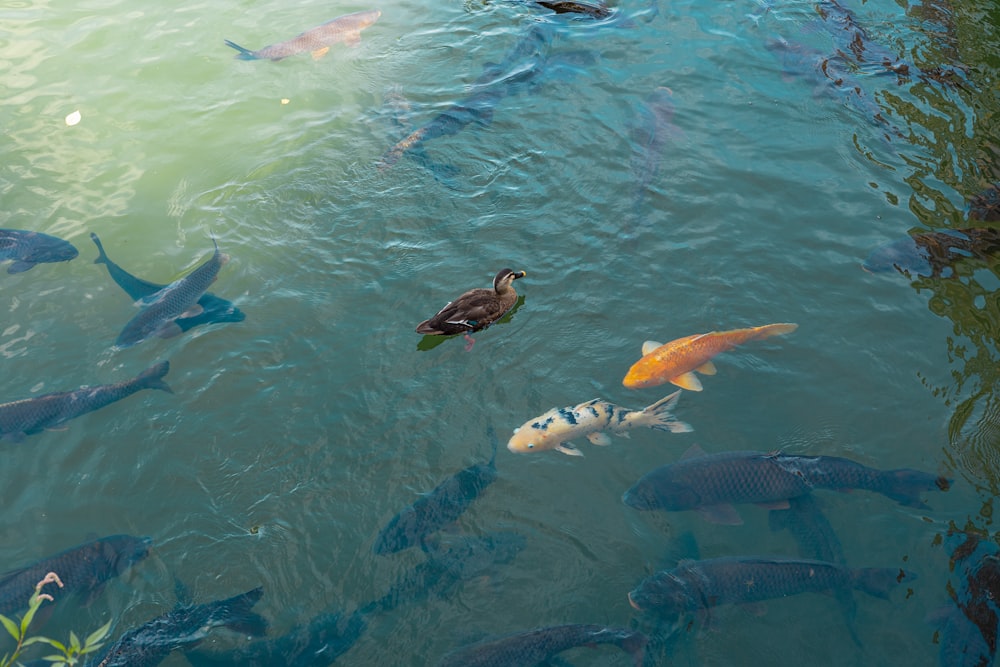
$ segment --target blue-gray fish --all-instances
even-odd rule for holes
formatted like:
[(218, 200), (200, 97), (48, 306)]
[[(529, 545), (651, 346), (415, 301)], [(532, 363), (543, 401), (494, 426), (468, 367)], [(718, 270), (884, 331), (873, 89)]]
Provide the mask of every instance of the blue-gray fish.
[(183, 605), (128, 631), (86, 663), (86, 667), (153, 667), (161, 662), (173, 651), (192, 647), (203, 640), (212, 628), (224, 626), (238, 632), (253, 636), (261, 636), (265, 634), (268, 625), (267, 620), (250, 610), (263, 595), (263, 589), (259, 587), (228, 599), (195, 605)]
[(342, 613), (324, 613), (316, 616), (306, 624), (295, 627), (287, 633), (275, 638), (255, 641), (228, 652), (210, 651), (199, 648), (187, 651), (185, 656), (193, 667), (327, 667), (354, 645), (365, 631), (367, 624), (362, 613), (357, 611), (345, 618)]
[[(901, 582), (914, 579), (916, 575), (896, 568), (850, 568), (820, 561), (751, 556), (747, 557), (729, 557), (683, 562), (673, 569), (659, 572), (643, 580), (628, 595), (629, 603), (638, 610), (651, 612), (666, 620), (674, 621), (686, 614), (706, 611), (713, 607), (734, 604), (747, 604), (809, 592), (832, 593), (857, 589), (876, 597), (887, 599), (892, 589)], [(853, 603), (844, 611), (853, 615)]]
[(360, 42), (362, 30), (375, 23), (381, 15), (381, 11), (376, 9), (341, 16), (319, 26), (306, 31), (289, 40), (264, 47), (258, 50), (249, 50), (226, 39), (224, 43), (240, 52), (235, 58), (243, 60), (268, 59), (275, 61), (304, 52), (310, 52), (315, 60), (327, 53), (332, 45), (339, 43), (354, 45)]
[(392, 554), (419, 544), (425, 550), (429, 549), (426, 540), (439, 530), (457, 520), (497, 477), (495, 460), (498, 444), (492, 426), (487, 430), (493, 446), (493, 455), (488, 463), (469, 466), (446, 479), (434, 489), (420, 498), (393, 517), (380, 531), (373, 546), (374, 554)]
[(952, 576), (947, 584), (952, 603), (944, 610), (940, 630), (939, 664), (943, 667), (986, 667), (994, 664), (1000, 627), (1000, 552), (995, 542), (977, 534), (952, 527), (944, 539), (945, 546), (950, 550)]
[(537, 79), (544, 70), (553, 36), (553, 27), (536, 24), (531, 26), (499, 64), (491, 63), (485, 65), (482, 73), (471, 86), (475, 92), (450, 107), (397, 143), (383, 154), (379, 162), (379, 170), (385, 170), (392, 166), (406, 153), (419, 150), (426, 141), (439, 137), (456, 134), (471, 123), (488, 125), (492, 120), (494, 110), (501, 100), (520, 91)]
[(832, 526), (820, 507), (813, 494), (809, 493), (788, 499), (788, 509), (770, 509), (768, 520), (771, 530), (776, 531), (784, 529), (789, 531), (799, 547), (801, 557), (844, 565), (846, 560), (841, 543)]
[(57, 237), (34, 231), (0, 228), (0, 261), (7, 260), (14, 260), (7, 270), (9, 274), (21, 273), (28, 270), (40, 263), (51, 263), (71, 260), (78, 255), (77, 249), (67, 241)]
[(221, 253), (216, 242), (213, 256), (187, 275), (139, 301), (141, 309), (124, 327), (116, 341), (117, 347), (127, 347), (138, 343), (152, 336), (168, 337), (180, 334), (182, 330), (176, 320), (183, 317), (193, 317), (203, 312), (203, 308), (199, 304), (200, 299), (217, 277), (220, 270), (228, 261), (229, 257)]
[(545, 664), (560, 652), (579, 646), (593, 646), (601, 644), (613, 644), (632, 656), (635, 666), (641, 666), (647, 638), (640, 631), (590, 624), (566, 624), (535, 629), (506, 636), (501, 638), (462, 647), (445, 655), (438, 663), (438, 667), (531, 667)]
[(169, 370), (169, 362), (163, 361), (147, 369), (133, 379), (118, 383), (81, 388), (74, 391), (49, 393), (41, 396), (0, 404), (0, 439), (16, 442), (22, 441), (25, 436), (35, 434), (47, 429), (57, 429), (72, 419), (104, 407), (145, 389), (156, 389), (173, 394), (171, 389), (162, 379)]
[(103, 589), (107, 581), (122, 574), (131, 566), (149, 555), (151, 538), (126, 535), (113, 535), (90, 541), (44, 558), (25, 566), (0, 575), (0, 614), (8, 616), (25, 607), (37, 584), (50, 572), (56, 572), (64, 586), (53, 593), (58, 598), (72, 594), (83, 597), (85, 605), (94, 599)]
[(874, 250), (862, 265), (865, 270), (874, 273), (895, 270), (906, 276), (915, 276), (948, 278), (955, 276), (955, 266), (960, 262), (971, 259), (986, 260), (1000, 256), (1000, 230), (989, 228), (967, 228), (917, 233), (881, 246)]
[(805, 495), (816, 489), (844, 490), (863, 489), (879, 493), (910, 507), (929, 509), (919, 496), (923, 491), (949, 489), (950, 481), (944, 477), (912, 469), (878, 470), (844, 458), (827, 456), (805, 456), (747, 451), (700, 455), (700, 449), (692, 448), (687, 456), (678, 462), (661, 466), (646, 474), (623, 494), (623, 503), (639, 510), (698, 511), (712, 522), (734, 524), (742, 523), (732, 504), (755, 503), (771, 508), (787, 508), (789, 499)]
[[(181, 316), (174, 321), (182, 331), (187, 331), (196, 326), (207, 324), (227, 322), (239, 322), (245, 320), (245, 314), (230, 301), (206, 292), (198, 299), (197, 304), (203, 311), (190, 317)], [(97, 247), (100, 255), (93, 262), (104, 264), (113, 280), (135, 301), (145, 299), (167, 287), (167, 285), (154, 283), (136, 277), (123, 269), (108, 257), (101, 242), (95, 233), (91, 233), (91, 238)]]
[(526, 538), (516, 533), (499, 531), (480, 536), (463, 536), (444, 545), (429, 547), (427, 560), (415, 566), (400, 577), (385, 595), (361, 607), (361, 611), (366, 614), (387, 612), (404, 603), (411, 603), (434, 596), (443, 598), (449, 594), (462, 582), (490, 573), (497, 565), (510, 563), (526, 545)]

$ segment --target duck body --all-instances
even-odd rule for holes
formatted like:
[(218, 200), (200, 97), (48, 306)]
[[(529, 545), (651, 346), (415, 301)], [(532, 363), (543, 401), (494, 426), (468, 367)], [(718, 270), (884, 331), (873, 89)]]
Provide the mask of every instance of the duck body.
[(526, 275), (524, 271), (517, 272), (505, 267), (495, 275), (492, 288), (478, 288), (467, 291), (446, 305), (432, 317), (417, 325), (416, 332), (427, 335), (452, 335), (480, 331), (500, 318), (513, 307), (518, 297), (512, 286), (513, 281)]

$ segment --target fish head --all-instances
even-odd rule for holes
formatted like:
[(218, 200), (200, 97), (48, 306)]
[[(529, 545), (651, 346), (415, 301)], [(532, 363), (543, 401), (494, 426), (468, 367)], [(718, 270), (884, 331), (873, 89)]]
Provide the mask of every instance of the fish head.
[(527, 422), (515, 430), (508, 443), (508, 449), (515, 453), (527, 453), (552, 449), (562, 443), (568, 434), (568, 425), (561, 420), (557, 419), (558, 413), (557, 409), (553, 409), (537, 418)]
[(130, 535), (115, 535), (100, 540), (99, 546), (101, 558), (117, 576), (122, 574), (133, 565), (149, 556), (151, 552), (152, 539), (148, 537), (138, 537)]
[(670, 511), (679, 511), (697, 508), (701, 505), (701, 495), (694, 489), (678, 480), (670, 479), (664, 479), (662, 468), (653, 479), (645, 477), (628, 489), (623, 495), (622, 500), (625, 505), (641, 511), (650, 511), (660, 509)]
[(656, 613), (660, 618), (669, 622), (676, 621), (684, 611), (691, 607), (692, 597), (685, 582), (670, 571), (663, 571), (641, 581), (639, 585), (628, 594), (628, 599), (631, 606), (640, 611)]
[(32, 234), (30, 240), (21, 258), (24, 261), (32, 263), (46, 263), (68, 261), (78, 256), (78, 251), (72, 244), (59, 238), (38, 234)]

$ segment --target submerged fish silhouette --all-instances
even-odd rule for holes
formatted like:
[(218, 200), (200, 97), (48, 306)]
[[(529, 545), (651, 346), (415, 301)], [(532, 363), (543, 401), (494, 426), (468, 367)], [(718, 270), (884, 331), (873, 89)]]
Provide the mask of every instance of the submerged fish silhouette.
[(147, 537), (136, 537), (129, 535), (111, 535), (76, 546), (0, 575), (0, 614), (8, 616), (25, 607), (37, 584), (48, 572), (55, 572), (61, 579), (63, 586), (58, 593), (60, 597), (72, 594), (81, 595), (87, 604), (100, 593), (107, 581), (122, 574), (131, 566), (149, 555), (151, 540)]
[(134, 378), (120, 383), (81, 388), (75, 391), (51, 393), (36, 397), (0, 404), (0, 439), (16, 442), (22, 441), (25, 436), (60, 427), (70, 420), (87, 413), (97, 410), (145, 389), (154, 389), (174, 393), (162, 379), (169, 371), (169, 362), (163, 361), (149, 368)]
[[(231, 302), (206, 292), (197, 300), (197, 305), (202, 309), (200, 313), (190, 316), (182, 316), (174, 320), (178, 327), (185, 332), (198, 325), (228, 322), (239, 322), (245, 320), (245, 314)], [(93, 262), (105, 265), (111, 277), (119, 287), (135, 301), (140, 301), (164, 289), (167, 285), (154, 283), (137, 278), (123, 269), (108, 257), (100, 240), (96, 234), (91, 233), (90, 237), (98, 248), (99, 256)]]
[(643, 651), (648, 639), (640, 631), (589, 624), (568, 624), (535, 629), (510, 635), (500, 638), (462, 647), (447, 654), (438, 662), (438, 667), (523, 667), (546, 664), (560, 652), (579, 646), (593, 646), (601, 644), (613, 644), (630, 654), (636, 666), (641, 666)]
[(673, 124), (674, 107), (672, 91), (668, 87), (661, 86), (656, 88), (648, 95), (638, 113), (630, 133), (633, 145), (631, 168), (635, 184), (632, 203), (631, 221), (627, 223), (623, 232), (627, 236), (634, 236), (643, 225), (641, 211), (648, 190), (658, 174), (664, 151), (670, 142), (680, 134), (680, 130)]
[(948, 584), (948, 591), (952, 603), (941, 613), (940, 665), (947, 667), (980, 667), (994, 664), (1000, 628), (1000, 606), (996, 603), (1000, 596), (1000, 550), (994, 541), (978, 534), (950, 526), (943, 542), (950, 552), (952, 575)]
[(250, 50), (225, 39), (225, 44), (240, 52), (235, 58), (244, 60), (267, 59), (275, 61), (307, 51), (311, 53), (314, 59), (318, 59), (327, 53), (332, 45), (339, 43), (354, 45), (361, 41), (360, 32), (376, 22), (381, 15), (381, 11), (376, 9), (344, 15), (302, 33), (292, 39), (264, 47), (258, 50)]
[(173, 651), (192, 647), (203, 640), (212, 628), (223, 626), (251, 636), (262, 636), (266, 631), (268, 623), (264, 618), (250, 610), (262, 596), (264, 590), (259, 587), (228, 599), (194, 605), (183, 605), (127, 632), (87, 663), (87, 667), (153, 667), (161, 662)]
[(469, 466), (446, 479), (434, 489), (394, 516), (380, 531), (373, 546), (374, 554), (391, 554), (419, 544), (425, 551), (429, 548), (426, 541), (432, 534), (458, 519), (497, 477), (495, 461), (498, 442), (492, 426), (487, 430), (492, 443), (493, 453), (489, 463)]
[(187, 275), (139, 301), (141, 309), (124, 327), (116, 341), (117, 347), (130, 347), (152, 336), (168, 337), (180, 334), (182, 330), (176, 320), (183, 317), (193, 317), (203, 312), (203, 308), (199, 304), (200, 299), (215, 280), (222, 266), (228, 262), (229, 256), (220, 253), (217, 243), (212, 257)]
[(918, 233), (876, 248), (862, 265), (865, 270), (871, 272), (883, 272), (895, 270), (906, 276), (938, 277), (947, 278), (955, 276), (955, 266), (964, 260), (972, 259), (985, 260), (1000, 256), (1000, 229), (986, 228), (968, 228)]
[(0, 261), (7, 260), (13, 260), (6, 273), (13, 274), (23, 272), (28, 270), (40, 263), (51, 263), (71, 260), (78, 255), (77, 249), (70, 243), (60, 238), (39, 232), (13, 229), (0, 229)]

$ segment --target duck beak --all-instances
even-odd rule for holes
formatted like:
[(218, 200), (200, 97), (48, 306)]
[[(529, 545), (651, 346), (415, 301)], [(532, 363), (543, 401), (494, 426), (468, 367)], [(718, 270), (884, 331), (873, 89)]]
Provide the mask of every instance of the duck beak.
[(524, 271), (520, 271), (518, 272), (514, 272), (514, 279), (517, 279), (522, 278), (526, 276), (526, 272)]

